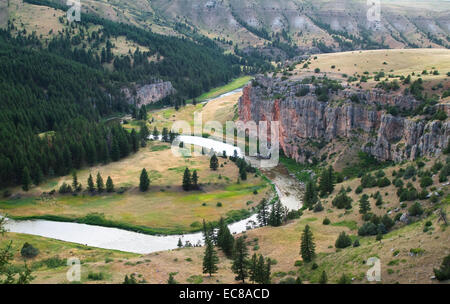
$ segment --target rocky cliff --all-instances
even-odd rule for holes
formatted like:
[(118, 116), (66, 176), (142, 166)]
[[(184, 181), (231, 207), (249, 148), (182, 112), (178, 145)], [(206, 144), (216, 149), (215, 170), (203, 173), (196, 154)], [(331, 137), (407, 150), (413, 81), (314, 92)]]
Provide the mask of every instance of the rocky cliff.
[(156, 102), (176, 92), (172, 85), (172, 83), (168, 81), (164, 82), (160, 81), (155, 83), (138, 86), (135, 88), (123, 88), (122, 90), (129, 103), (134, 104), (135, 102), (137, 106), (145, 105)]
[[(394, 105), (404, 110), (414, 109), (420, 103), (411, 96), (392, 95), (379, 90), (366, 91), (350, 89), (339, 90), (327, 101), (319, 101), (312, 84), (303, 84), (290, 81), (282, 81), (258, 76), (254, 82), (245, 87), (239, 102), (239, 116), (241, 120), (246, 121), (253, 120), (257, 122), (266, 120), (280, 121), (280, 145), (286, 155), (300, 161), (304, 161), (312, 154), (307, 150), (313, 141), (320, 147), (338, 138), (358, 139), (362, 150), (371, 154), (380, 160), (388, 160), (399, 161), (407, 159), (413, 159), (419, 156), (429, 156), (440, 153), (448, 145), (450, 133), (450, 121), (425, 121), (415, 118), (396, 117), (386, 113), (383, 106)], [(302, 88), (306, 88), (310, 93), (298, 95)]]

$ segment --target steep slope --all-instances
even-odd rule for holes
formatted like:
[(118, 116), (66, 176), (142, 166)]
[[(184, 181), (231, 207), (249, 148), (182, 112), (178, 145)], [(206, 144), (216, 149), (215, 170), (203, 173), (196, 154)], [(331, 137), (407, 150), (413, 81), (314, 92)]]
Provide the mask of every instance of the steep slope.
[[(316, 68), (314, 72), (292, 67), (283, 72), (282, 77), (258, 77), (245, 88), (239, 103), (239, 118), (245, 121), (280, 121), (280, 144), (285, 154), (299, 161), (316, 161), (320, 158), (326, 159), (328, 153), (336, 153), (345, 146), (365, 151), (380, 160), (400, 161), (419, 157), (438, 155), (449, 146), (450, 122), (448, 118), (448, 105), (438, 94), (444, 96), (450, 87), (450, 83), (446, 74), (450, 67), (447, 61), (449, 55), (445, 52), (429, 56), (436, 56), (437, 64), (442, 63), (440, 72), (436, 70), (437, 77), (443, 73), (439, 81), (441, 89), (432, 90), (432, 96), (424, 92), (423, 84), (429, 81), (437, 82), (434, 76), (420, 78), (421, 68), (415, 72), (417, 79), (411, 80), (406, 84), (406, 78), (411, 78), (412, 73), (407, 75), (397, 75), (394, 69), (386, 80), (377, 79), (381, 72), (375, 72), (374, 76), (360, 70), (344, 79), (340, 73), (327, 74)], [(342, 58), (349, 57), (352, 66), (365, 66), (357, 60), (359, 54), (345, 53)], [(345, 60), (336, 60), (336, 65), (330, 70), (346, 69)], [(311, 65), (319, 65), (323, 57), (305, 62), (315, 61)], [(410, 51), (402, 56), (414, 56), (415, 52)], [(388, 55), (393, 55), (396, 51), (382, 51)], [(352, 82), (359, 79), (360, 83), (352, 87)], [(396, 68), (400, 71), (403, 67), (400, 63)], [(387, 65), (380, 62), (378, 68)], [(362, 88), (362, 82), (366, 87)]]

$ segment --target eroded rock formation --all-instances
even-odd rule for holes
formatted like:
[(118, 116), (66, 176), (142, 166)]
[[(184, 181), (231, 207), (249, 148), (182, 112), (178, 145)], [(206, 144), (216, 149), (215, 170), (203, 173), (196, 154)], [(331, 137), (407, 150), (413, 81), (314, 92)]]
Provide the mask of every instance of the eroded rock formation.
[(164, 82), (160, 81), (155, 83), (138, 86), (132, 89), (128, 88), (121, 89), (123, 92), (129, 103), (134, 104), (135, 102), (137, 106), (147, 105), (158, 101), (176, 92), (172, 85), (172, 83), (168, 81)]
[[(289, 81), (282, 81), (264, 77), (258, 77), (254, 82), (245, 87), (239, 102), (239, 118), (244, 121), (254, 120), (256, 122), (267, 120), (280, 121), (280, 145), (286, 155), (300, 161), (305, 161), (305, 146), (308, 141), (327, 142), (339, 138), (348, 138), (357, 137), (362, 144), (360, 149), (371, 154), (380, 160), (388, 160), (399, 161), (407, 159), (414, 159), (419, 156), (429, 156), (441, 153), (448, 145), (450, 133), (450, 121), (423, 121), (417, 118), (396, 117), (386, 113), (383, 106), (393, 105), (406, 110), (413, 109), (420, 103), (411, 96), (393, 95), (380, 90), (365, 91), (350, 89), (339, 90), (328, 102), (319, 101), (314, 92), (314, 85)], [(305, 87), (309, 87), (309, 93), (304, 96), (298, 96), (297, 92)], [(357, 102), (350, 99), (353, 95), (358, 96)]]

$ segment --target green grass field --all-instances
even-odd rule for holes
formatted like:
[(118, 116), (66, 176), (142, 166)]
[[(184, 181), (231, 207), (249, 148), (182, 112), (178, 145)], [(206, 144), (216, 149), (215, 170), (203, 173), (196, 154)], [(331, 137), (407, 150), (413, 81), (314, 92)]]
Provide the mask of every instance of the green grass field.
[[(197, 98), (197, 102), (201, 102), (206, 100), (209, 99), (214, 98), (231, 91), (235, 90), (244, 86), (254, 77), (250, 76), (244, 76), (239, 78), (238, 78), (223, 86), (212, 89), (210, 91), (203, 94)], [(192, 103), (192, 100), (187, 101)]]

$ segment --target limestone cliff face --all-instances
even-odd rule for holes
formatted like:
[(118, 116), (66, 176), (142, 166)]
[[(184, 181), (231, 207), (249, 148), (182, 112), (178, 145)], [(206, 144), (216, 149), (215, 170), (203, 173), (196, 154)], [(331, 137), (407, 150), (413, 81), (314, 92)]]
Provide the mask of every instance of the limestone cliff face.
[[(336, 93), (339, 102), (320, 102), (314, 93), (310, 93), (304, 96), (296, 96), (295, 92), (306, 86), (310, 86), (310, 92), (314, 91), (312, 85), (275, 80), (260, 77), (256, 79), (257, 86), (250, 84), (244, 88), (242, 97), (239, 102), (239, 118), (244, 121), (254, 120), (256, 122), (267, 120), (280, 121), (280, 144), (285, 154), (299, 161), (305, 161), (304, 148), (307, 141), (315, 141), (328, 142), (337, 138), (348, 138), (357, 137), (363, 142), (361, 149), (373, 155), (380, 160), (387, 160), (400, 161), (406, 159), (413, 159), (419, 156), (429, 156), (440, 153), (448, 144), (450, 133), (450, 122), (431, 121), (427, 122), (392, 116), (383, 110), (376, 110), (381, 105), (394, 105), (406, 109), (414, 108), (419, 103), (410, 96), (393, 96), (377, 90), (368, 92), (345, 89)], [(358, 95), (360, 102), (354, 102), (349, 100), (352, 95)]]
[(135, 95), (133, 90), (126, 88), (122, 89), (123, 92), (129, 103), (135, 104), (139, 106), (150, 104), (158, 101), (176, 92), (172, 85), (170, 81), (164, 82), (160, 81), (155, 83), (139, 86), (135, 88)]

